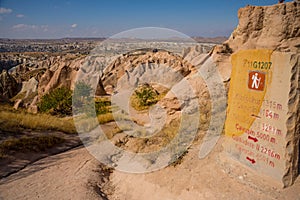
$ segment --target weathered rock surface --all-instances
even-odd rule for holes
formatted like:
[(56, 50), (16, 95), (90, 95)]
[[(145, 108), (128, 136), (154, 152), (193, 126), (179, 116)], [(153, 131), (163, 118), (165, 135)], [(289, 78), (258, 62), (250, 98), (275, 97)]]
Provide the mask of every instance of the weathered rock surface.
[[(186, 78), (194, 89), (195, 96), (199, 98), (200, 120), (206, 126), (212, 114), (214, 122), (222, 118), (224, 100), (221, 91), (220, 84), (214, 84), (217, 69), (221, 76), (221, 83), (227, 84), (230, 80), (232, 66), (230, 60), (231, 55), (243, 49), (269, 49), (281, 52), (299, 53), (299, 4), (292, 3), (280, 4), (272, 6), (260, 7), (249, 6), (239, 11), (239, 24), (229, 39), (224, 44), (216, 46), (213, 51), (208, 54), (199, 47), (191, 48), (184, 51), (182, 57), (177, 57), (166, 52), (149, 52), (138, 55), (124, 55), (116, 60), (105, 70), (101, 80), (98, 84), (111, 92), (118, 87), (117, 82), (124, 76), (124, 82), (134, 85), (139, 82), (138, 77), (142, 77), (149, 68), (153, 69), (153, 65), (161, 66), (166, 65), (170, 66)], [(128, 173), (122, 175), (116, 171), (112, 178), (118, 190), (112, 195), (118, 199), (122, 198), (137, 199), (161, 199), (161, 197), (191, 199), (195, 198), (230, 199), (248, 198), (250, 192), (255, 199), (298, 199), (299, 178), (296, 182), (296, 186), (284, 190), (273, 188), (265, 183), (255, 172), (245, 173), (243, 166), (236, 167), (221, 168), (212, 161), (217, 155), (211, 156), (199, 161), (198, 148), (190, 148), (193, 152), (184, 157), (183, 165), (172, 167), (154, 173), (143, 174), (142, 178)], [(285, 182), (293, 181), (294, 177), (290, 177), (298, 174), (295, 166), (298, 161), (298, 146), (299, 138), (291, 136), (299, 135), (300, 126), (299, 119), (299, 104), (295, 104), (299, 99), (299, 82), (295, 81), (299, 73), (299, 60), (294, 57), (291, 61), (293, 65), (293, 76), (291, 76), (292, 89), (290, 94), (288, 113), (289, 128), (287, 137), (288, 142), (282, 145), (287, 147), (287, 158), (290, 168), (286, 170)], [(39, 94), (42, 95), (60, 86), (70, 87), (74, 86), (74, 78), (78, 71), (79, 63), (83, 62), (83, 58), (68, 61), (61, 57), (53, 57), (40, 62), (39, 66), (47, 70), (41, 79), (37, 79), (39, 83)], [(160, 104), (168, 108), (167, 113), (177, 118), (178, 111), (184, 107), (185, 103), (178, 103), (178, 99), (171, 95), (167, 96)], [(158, 68), (158, 77), (164, 77), (166, 81), (181, 81), (181, 77), (172, 79), (166, 75)], [(27, 190), (28, 198), (32, 197), (32, 193), (37, 191), (34, 184), (31, 190)], [(126, 138), (127, 146), (133, 146), (137, 144), (131, 139)], [(205, 66), (204, 77), (195, 76), (197, 72), (203, 70)], [(5, 192), (18, 187), (9, 187), (13, 184), (4, 186)], [(44, 191), (46, 181), (42, 180), (41, 191)], [(23, 179), (19, 182), (19, 188), (24, 188)], [(56, 175), (50, 174), (49, 178), (44, 180), (52, 180)], [(210, 98), (217, 100), (213, 106)], [(56, 197), (54, 193), (47, 194), (51, 197)], [(210, 80), (210, 90), (206, 87)], [(146, 184), (147, 192), (142, 192)], [(210, 111), (220, 105), (218, 110)], [(206, 127), (199, 127), (203, 130), (209, 129)], [(14, 190), (9, 193), (15, 196)], [(215, 114), (221, 112), (221, 117)], [(234, 175), (238, 170), (239, 176)], [(246, 183), (252, 178), (253, 182)], [(223, 127), (214, 125), (218, 129)], [(212, 169), (217, 172), (211, 174)], [(185, 176), (178, 176), (178, 174), (185, 174)], [(26, 183), (33, 180), (28, 179)], [(183, 91), (184, 95), (188, 91)], [(53, 170), (57, 174), (58, 170)], [(70, 179), (70, 183), (75, 183)]]
[(15, 96), (18, 92), (20, 89), (20, 87), (16, 80), (5, 70), (0, 74), (0, 95), (6, 98), (11, 98)]
[(240, 50), (253, 49), (269, 49), (284, 52), (299, 52), (300, 42), (300, 3), (289, 2), (282, 4), (277, 4), (270, 6), (248, 6), (240, 9), (238, 13), (239, 23), (228, 40), (221, 45), (217, 45), (214, 49), (212, 56), (217, 64), (219, 72), (223, 78), (225, 82), (230, 79), (231, 69), (230, 55)]
[(30, 80), (22, 83), (22, 88), (20, 92), (23, 93), (21, 92), (25, 92), (27, 96), (29, 93), (33, 93), (37, 91), (38, 83), (38, 82), (33, 76)]
[[(185, 77), (193, 71), (193, 65), (192, 65), (186, 61), (181, 57), (165, 51), (153, 52), (150, 51), (140, 52), (139, 51), (134, 53), (125, 55), (118, 58), (106, 68), (105, 67), (104, 73), (102, 77), (102, 80), (104, 87), (110, 86), (116, 87), (118, 80), (124, 76), (128, 76), (127, 78), (129, 82), (134, 82), (135, 77), (137, 77), (147, 73), (147, 69), (150, 69), (156, 66), (161, 66), (161, 68), (167, 67), (171, 67), (174, 71), (180, 73), (182, 77), (181, 78)], [(165, 78), (168, 78), (167, 74), (165, 74)], [(161, 73), (165, 72), (162, 69)], [(168, 82), (168, 79), (163, 81)], [(131, 74), (131, 76), (128, 75)]]
[(230, 48), (235, 52), (242, 49), (257, 49), (266, 48), (274, 50), (283, 51), (290, 51), (295, 52), (299, 51), (300, 43), (299, 36), (300, 38), (300, 4), (293, 2), (288, 2), (288, 3), (272, 5), (273, 6), (248, 6), (239, 10), (238, 15), (239, 19), (239, 23), (237, 27), (233, 32), (227, 42)]
[[(75, 85), (76, 80), (78, 71), (85, 61), (85, 56), (70, 55), (63, 57), (53, 58), (47, 61), (42, 62), (41, 65), (45, 67), (49, 66), (49, 67), (40, 79), (39, 82), (38, 89), (38, 93), (40, 97), (56, 88), (61, 87), (65, 87), (70, 89), (73, 90)], [(106, 94), (102, 84), (101, 80), (99, 80), (96, 91), (95, 95), (102, 95)]]
[(51, 91), (56, 88), (60, 87), (73, 88), (77, 72), (78, 71), (83, 60), (83, 58), (76, 58), (72, 57), (70, 58), (63, 58), (54, 62), (50, 64), (50, 68), (44, 73), (39, 82), (38, 91), (39, 95), (41, 96)]

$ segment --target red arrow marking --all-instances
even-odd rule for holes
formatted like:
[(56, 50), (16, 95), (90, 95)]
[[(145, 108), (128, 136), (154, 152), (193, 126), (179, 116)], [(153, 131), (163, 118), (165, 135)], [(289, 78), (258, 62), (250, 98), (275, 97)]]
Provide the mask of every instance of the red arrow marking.
[(257, 163), (256, 162), (255, 160), (248, 157), (245, 158), (253, 164)]
[(255, 143), (258, 142), (258, 139), (254, 137), (248, 136), (249, 141), (250, 140), (253, 140)]

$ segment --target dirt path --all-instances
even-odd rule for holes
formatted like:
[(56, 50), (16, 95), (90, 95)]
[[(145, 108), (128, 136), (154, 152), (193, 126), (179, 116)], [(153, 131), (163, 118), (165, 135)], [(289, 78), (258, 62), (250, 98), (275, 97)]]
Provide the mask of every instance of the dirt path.
[(42, 131), (44, 132), (38, 131), (24, 131), (19, 134), (23, 136), (26, 135), (30, 135), (32, 139), (38, 136), (49, 136), (47, 135), (55, 136), (64, 140), (64, 142), (57, 144), (50, 148), (46, 148), (45, 150), (41, 151), (23, 151), (19, 150), (12, 153), (3, 158), (0, 159), (0, 178), (7, 177), (12, 174), (39, 160), (49, 156), (65, 152), (77, 147), (82, 146), (82, 142), (78, 136), (74, 134), (67, 134), (62, 132), (56, 131)]
[[(0, 195), (5, 199), (93, 199), (128, 200), (195, 200), (208, 199), (212, 200), (216, 199), (235, 200), (243, 199), (268, 200), (272, 199), (293, 200), (300, 199), (300, 180), (299, 178), (293, 186), (286, 189), (280, 189), (276, 188), (260, 177), (248, 171), (244, 171), (242, 167), (226, 166), (220, 159), (221, 146), (219, 143), (213, 153), (202, 161), (198, 157), (199, 146), (195, 145), (190, 149), (188, 154), (183, 158), (183, 162), (179, 165), (168, 167), (156, 172), (144, 174), (131, 174), (115, 171), (108, 178), (99, 162), (92, 157), (85, 148), (76, 149), (53, 156), (42, 159), (28, 166), (24, 169), (0, 181)], [(104, 195), (102, 191), (108, 195)]]
[(85, 148), (80, 148), (42, 159), (30, 165), (24, 169), (0, 181), (0, 195), (4, 199), (63, 199), (81, 199), (106, 199), (101, 197), (100, 192), (96, 186), (101, 184), (105, 181), (105, 177), (99, 166), (99, 162), (90, 155)]

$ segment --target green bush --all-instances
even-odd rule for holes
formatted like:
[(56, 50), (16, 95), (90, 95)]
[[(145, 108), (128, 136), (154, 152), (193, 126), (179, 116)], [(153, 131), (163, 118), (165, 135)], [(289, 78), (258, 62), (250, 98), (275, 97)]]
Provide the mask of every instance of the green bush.
[(62, 87), (63, 88), (57, 88), (42, 97), (41, 101), (38, 106), (40, 111), (43, 112), (49, 113), (53, 115), (60, 115), (64, 116), (73, 114), (72, 113), (72, 92), (70, 89)]
[(93, 96), (91, 94), (93, 89), (89, 85), (83, 82), (78, 82), (75, 86), (74, 93), (69, 89), (62, 87), (63, 88), (58, 88), (43, 96), (38, 106), (41, 112), (49, 113), (53, 115), (62, 115), (60, 116), (72, 115), (72, 105), (75, 110), (74, 110), (76, 114), (80, 114), (84, 113), (90, 116), (94, 116), (95, 111), (97, 115), (101, 114), (105, 114), (111, 112), (110, 109), (111, 104), (109, 100), (105, 99), (98, 99), (94, 100)]
[(158, 95), (154, 92), (152, 88), (144, 87), (139, 91), (135, 91), (135, 93), (137, 96), (139, 100), (140, 105), (143, 106), (150, 106), (156, 103), (157, 103), (157, 99), (156, 98)]
[(142, 110), (147, 109), (152, 105), (156, 104), (159, 100), (159, 94), (154, 88), (147, 84), (144, 85), (139, 87), (135, 90), (134, 94), (131, 98), (131, 106), (137, 110)]

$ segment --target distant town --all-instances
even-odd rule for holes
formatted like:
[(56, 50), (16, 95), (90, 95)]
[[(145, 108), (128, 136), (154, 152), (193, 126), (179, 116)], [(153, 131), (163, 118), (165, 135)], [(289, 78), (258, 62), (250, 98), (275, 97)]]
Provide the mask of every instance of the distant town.
[[(0, 39), (0, 52), (50, 52), (55, 53), (53, 52), (66, 53), (77, 53), (86, 54), (90, 52), (98, 43), (105, 40), (107, 38), (73, 38), (51, 39), (8, 39), (2, 38), (4, 39)], [(193, 37), (192, 39), (200, 43), (206, 43), (219, 44), (225, 41), (226, 37), (205, 38), (203, 37)], [(129, 42), (133, 42), (136, 40), (128, 39)], [(168, 42), (174, 42), (171, 40), (165, 40)]]

